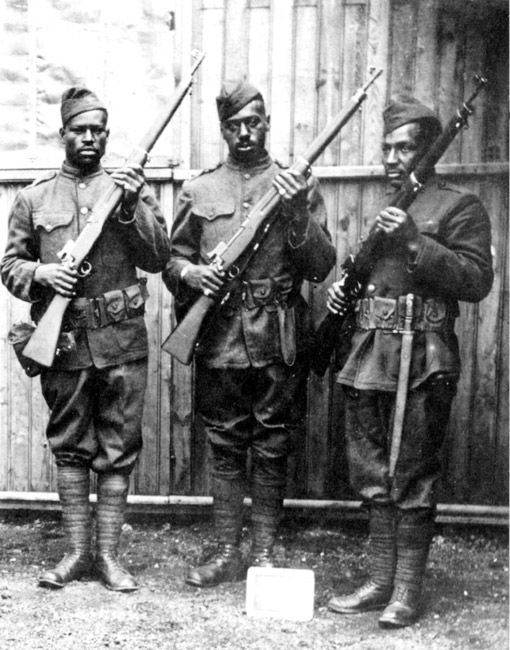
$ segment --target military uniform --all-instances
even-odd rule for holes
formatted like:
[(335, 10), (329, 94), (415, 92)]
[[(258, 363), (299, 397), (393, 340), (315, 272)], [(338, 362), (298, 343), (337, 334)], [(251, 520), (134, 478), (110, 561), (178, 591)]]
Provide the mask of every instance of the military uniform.
[[(309, 310), (300, 292), (304, 279), (317, 283), (323, 280), (335, 262), (335, 253), (325, 226), (325, 208), (316, 180), (309, 182), (306, 228), (296, 232), (293, 228), (293, 216), (282, 207), (267, 234), (203, 334), (196, 355), (196, 407), (203, 420), (213, 454), (213, 487), (217, 535), (220, 542), (239, 542), (244, 479), (248, 450), (252, 451), (251, 478), (253, 547), (255, 554), (271, 549), (286, 482), (286, 463), (296, 426), (302, 421), (306, 403), (307, 354), (311, 335)], [(208, 254), (221, 242), (226, 242), (234, 235), (257, 202), (270, 188), (281, 167), (265, 153), (255, 164), (246, 164), (229, 156), (224, 163), (185, 184), (179, 198), (171, 239), (171, 259), (162, 277), (175, 297), (177, 312), (197, 298), (181, 278), (187, 264), (209, 264)], [(243, 104), (238, 103), (230, 114), (234, 114)], [(198, 578), (190, 584), (203, 585)]]
[[(54, 568), (44, 571), (39, 580), (40, 587), (58, 588), (86, 574), (91, 569), (90, 468), (97, 472), (96, 543), (95, 571), (107, 588), (117, 591), (132, 591), (138, 588), (134, 579), (118, 562), (116, 555), (129, 486), (129, 476), (142, 447), (141, 422), (146, 382), (148, 345), (143, 312), (146, 298), (145, 278), (137, 278), (137, 268), (154, 273), (163, 269), (170, 253), (164, 218), (153, 195), (144, 184), (140, 171), (128, 166), (115, 179), (125, 185), (120, 206), (109, 217), (87, 258), (92, 271), (73, 284), (74, 295), (65, 313), (55, 361), (52, 366), (41, 370), (41, 390), (50, 409), (47, 435), (57, 466), (57, 484), (68, 548), (64, 558)], [(97, 200), (115, 186), (113, 179), (99, 164), (107, 139), (107, 111), (95, 94), (85, 88), (71, 88), (63, 93), (61, 106), (62, 126), (60, 133), (66, 148), (66, 159), (59, 171), (48, 175), (19, 192), (10, 212), (8, 242), (1, 266), (2, 281), (13, 295), (31, 303), (31, 318), (37, 323), (47, 308), (56, 290), (67, 290), (54, 283), (63, 276), (68, 283), (70, 270), (60, 264), (58, 254), (69, 240), (76, 239), (85, 226)]]
[[(385, 608), (379, 622), (382, 627), (400, 627), (411, 624), (418, 617), (422, 581), (433, 532), (437, 482), (440, 476), (439, 452), (443, 442), (460, 371), (460, 356), (454, 326), (459, 313), (458, 301), (478, 302), (488, 294), (493, 281), (490, 222), (484, 207), (472, 192), (432, 176), (422, 188), (407, 211), (414, 227), (412, 244), (403, 236), (375, 235), (370, 257), (358, 269), (363, 291), (355, 309), (355, 328), (349, 350), (336, 379), (343, 386), (345, 399), (345, 424), (351, 484), (370, 509), (371, 572), (369, 581), (351, 595), (333, 598), (328, 607), (340, 613), (355, 613), (372, 609)], [(401, 160), (408, 159), (416, 143), (406, 125), (427, 122), (440, 131), (440, 124), (432, 111), (412, 97), (394, 99), (384, 111), (386, 147), (402, 147)], [(407, 294), (414, 295), (412, 326), (413, 336), (408, 387), (401, 443), (394, 476), (390, 476), (389, 462), (406, 306)], [(394, 196), (387, 196), (385, 206), (391, 206)], [(392, 169), (397, 166), (392, 157)]]
[[(81, 280), (64, 318), (62, 345), (53, 365), (41, 373), (42, 390), (51, 410), (47, 433), (57, 464), (83, 464), (101, 472), (121, 470), (129, 474), (141, 448), (141, 421), (146, 380), (147, 334), (143, 315), (146, 296), (145, 281), (138, 279), (136, 268), (155, 273), (163, 268), (169, 253), (169, 243), (162, 214), (151, 192), (144, 188), (134, 215), (126, 223), (120, 208), (108, 220), (100, 238), (87, 258), (93, 271)], [(42, 263), (59, 262), (58, 253), (70, 239), (74, 241), (84, 227), (96, 200), (114, 183), (103, 169), (86, 176), (64, 163), (61, 170), (36, 182), (19, 192), (10, 213), (8, 242), (2, 264), (2, 279), (9, 291), (18, 298), (31, 302), (31, 316), (37, 323), (53, 295), (52, 291), (32, 281), (36, 267)]]

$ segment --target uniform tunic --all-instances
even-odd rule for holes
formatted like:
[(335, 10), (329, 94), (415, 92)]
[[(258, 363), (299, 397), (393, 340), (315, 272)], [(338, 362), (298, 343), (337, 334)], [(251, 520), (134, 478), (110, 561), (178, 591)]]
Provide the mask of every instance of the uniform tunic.
[[(47, 434), (59, 464), (90, 464), (99, 471), (118, 469), (129, 472), (141, 447), (141, 418), (146, 379), (147, 335), (143, 314), (144, 290), (138, 281), (136, 268), (153, 273), (162, 270), (169, 256), (169, 242), (162, 214), (152, 193), (144, 185), (132, 218), (124, 216), (120, 208), (108, 219), (100, 236), (87, 258), (92, 266), (92, 272), (76, 284), (76, 295), (65, 314), (63, 328), (71, 337), (72, 345), (57, 355), (53, 367), (41, 373), (42, 389), (51, 411)], [(38, 322), (54, 292), (32, 280), (38, 264), (59, 262), (58, 253), (70, 239), (75, 239), (84, 227), (95, 203), (114, 182), (101, 167), (87, 176), (65, 163), (60, 171), (51, 174), (19, 192), (10, 212), (8, 242), (1, 265), (2, 281), (13, 295), (31, 303), (31, 317)], [(92, 327), (83, 321), (81, 305), (92, 303), (87, 299), (100, 299), (104, 312), (102, 322)]]
[[(409, 252), (401, 242), (386, 238), (376, 247), (370, 271), (363, 283), (363, 299), (358, 303), (357, 326), (348, 356), (336, 380), (346, 386), (346, 410), (351, 479), (355, 487), (365, 499), (394, 500), (402, 507), (432, 506), (434, 502), (434, 486), (439, 475), (438, 452), (443, 439), (460, 369), (460, 360), (457, 338), (454, 331), (455, 319), (459, 314), (457, 301), (478, 302), (488, 295), (492, 282), (491, 235), (488, 215), (477, 197), (467, 190), (434, 177), (429, 181), (408, 210), (420, 232), (416, 251)], [(385, 320), (398, 321), (396, 299), (403, 303), (407, 293), (414, 293), (417, 302), (408, 396), (402, 443), (395, 479), (391, 484), (388, 475), (388, 454), (400, 359), (401, 335), (384, 326)]]
[[(323, 201), (315, 181), (311, 181), (303, 229), (298, 232), (292, 216), (280, 208), (277, 218), (231, 292), (230, 297), (204, 332), (197, 355), (197, 407), (203, 418), (216, 456), (231, 455), (233, 448), (238, 459), (243, 458), (249, 445), (254, 444), (257, 454), (278, 457), (288, 454), (291, 431), (302, 416), (305, 405), (304, 389), (307, 372), (306, 354), (311, 336), (309, 310), (300, 292), (303, 281), (322, 282), (335, 262), (335, 253), (325, 226), (326, 215)], [(229, 157), (225, 163), (185, 184), (179, 198), (171, 240), (171, 259), (162, 277), (176, 298), (177, 307), (184, 307), (196, 298), (179, 276), (187, 263), (206, 264), (210, 262), (208, 255), (220, 242), (227, 242), (238, 229), (254, 205), (271, 187), (272, 180), (282, 168), (266, 156), (255, 165), (241, 165)], [(215, 464), (235, 473), (238, 468), (219, 461)]]

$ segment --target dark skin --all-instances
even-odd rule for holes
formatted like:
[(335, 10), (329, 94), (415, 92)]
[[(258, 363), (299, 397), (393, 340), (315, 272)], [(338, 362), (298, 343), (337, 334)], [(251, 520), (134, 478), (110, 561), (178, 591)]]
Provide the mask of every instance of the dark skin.
[[(235, 114), (221, 123), (221, 133), (227, 145), (230, 155), (235, 161), (248, 165), (256, 165), (266, 154), (265, 143), (267, 133), (270, 127), (270, 116), (266, 114), (264, 104), (261, 100), (253, 100)], [(273, 180), (273, 184), (281, 198), (284, 205), (284, 212), (293, 215), (295, 221), (304, 221), (308, 218), (307, 203), (307, 183), (304, 176), (289, 169), (281, 171)], [(183, 279), (190, 287), (209, 296), (216, 296), (222, 287), (226, 279), (224, 270), (219, 265), (190, 264), (185, 267)]]
[[(75, 168), (84, 176), (92, 173), (99, 168), (100, 161), (105, 152), (109, 134), (106, 112), (99, 110), (91, 110), (79, 114), (70, 119), (59, 131), (62, 143), (64, 147), (66, 163)], [(48, 263), (38, 265), (34, 274), (34, 281), (68, 298), (72, 298), (75, 294), (76, 284), (79, 278), (77, 270), (66, 263)], [(134, 213), (140, 191), (145, 181), (142, 165), (131, 164), (112, 172), (111, 177), (123, 190), (122, 206), (124, 214), (129, 215)]]
[[(382, 146), (383, 162), (387, 179), (391, 186), (398, 190), (408, 178), (418, 162), (426, 151), (426, 143), (420, 143), (418, 137), (420, 127), (418, 123), (412, 122), (399, 127), (385, 136)], [(411, 216), (399, 208), (390, 206), (382, 210), (376, 217), (369, 234), (377, 232), (383, 236), (405, 242), (409, 250), (415, 249), (418, 245), (419, 232)], [(341, 314), (348, 304), (341, 285), (341, 281), (336, 281), (328, 290), (327, 307), (329, 311), (335, 314)]]

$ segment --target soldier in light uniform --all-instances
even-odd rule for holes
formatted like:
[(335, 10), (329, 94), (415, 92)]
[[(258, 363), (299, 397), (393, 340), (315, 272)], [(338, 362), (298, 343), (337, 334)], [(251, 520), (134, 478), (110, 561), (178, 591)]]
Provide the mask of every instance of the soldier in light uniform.
[(221, 132), (229, 151), (226, 162), (185, 184), (179, 199), (171, 239), (171, 258), (163, 277), (175, 298), (178, 316), (201, 294), (215, 295), (221, 288), (225, 279), (223, 271), (210, 265), (208, 255), (219, 242), (229, 240), (260, 198), (274, 185), (282, 198), (276, 220), (205, 332), (196, 355), (196, 407), (203, 420), (212, 451), (212, 484), (217, 552), (210, 561), (190, 571), (186, 582), (202, 587), (244, 577), (246, 567), (239, 552), (247, 454), (251, 450), (252, 545), (250, 565), (273, 566), (272, 550), (286, 483), (286, 467), (294, 432), (304, 416), (306, 406), (305, 387), (308, 370), (307, 355), (311, 332), (308, 308), (301, 294), (302, 281), (322, 282), (335, 262), (335, 252), (325, 226), (325, 209), (316, 181), (284, 169), (269, 157), (264, 144), (270, 124), (262, 96), (256, 88), (245, 82), (225, 83), (217, 100)]
[[(433, 531), (437, 481), (440, 475), (439, 451), (443, 441), (460, 370), (460, 358), (454, 326), (459, 313), (458, 301), (478, 302), (488, 294), (493, 280), (490, 223), (484, 207), (472, 192), (432, 175), (407, 212), (388, 206), (377, 215), (372, 229), (377, 233), (370, 263), (362, 276), (362, 297), (356, 305), (356, 328), (347, 358), (336, 379), (344, 386), (347, 445), (351, 482), (370, 510), (371, 572), (370, 580), (351, 595), (333, 598), (328, 605), (334, 611), (347, 614), (385, 608), (379, 622), (382, 627), (401, 627), (413, 623), (419, 615), (421, 587)], [(391, 101), (384, 112), (383, 159), (387, 180), (397, 192), (442, 129), (438, 118), (430, 109), (412, 97), (402, 96)], [(415, 296), (413, 323), (414, 336), (402, 441), (394, 478), (389, 477), (389, 452), (401, 353), (402, 329), (406, 298), (410, 292)], [(339, 312), (345, 303), (341, 285), (335, 282), (329, 290), (328, 309)]]
[[(1, 266), (2, 281), (13, 295), (31, 303), (31, 317), (37, 324), (55, 292), (71, 300), (64, 319), (58, 354), (51, 368), (41, 370), (42, 393), (51, 411), (46, 433), (57, 464), (57, 483), (69, 551), (59, 564), (41, 575), (39, 583), (42, 587), (59, 588), (87, 573), (92, 567), (89, 485), (90, 469), (97, 473), (97, 550), (95, 568), (104, 584), (112, 590), (131, 591), (137, 588), (134, 578), (117, 560), (116, 551), (123, 519), (131, 472), (142, 447), (141, 422), (146, 381), (148, 344), (144, 316), (144, 304), (147, 296), (144, 279), (137, 278), (137, 268), (153, 273), (163, 270), (169, 255), (169, 242), (163, 216), (153, 195), (146, 186), (142, 168), (136, 165), (127, 166), (109, 175), (100, 165), (108, 139), (107, 110), (94, 93), (84, 88), (71, 88), (62, 95), (60, 136), (65, 149), (65, 160), (60, 170), (41, 179), (19, 192), (10, 212), (8, 242)], [(99, 238), (88, 257), (93, 271), (85, 277), (79, 277), (77, 270), (61, 263), (58, 254), (69, 239), (75, 239), (84, 227), (96, 201), (115, 183), (123, 187), (123, 198), (117, 210), (109, 217)]]

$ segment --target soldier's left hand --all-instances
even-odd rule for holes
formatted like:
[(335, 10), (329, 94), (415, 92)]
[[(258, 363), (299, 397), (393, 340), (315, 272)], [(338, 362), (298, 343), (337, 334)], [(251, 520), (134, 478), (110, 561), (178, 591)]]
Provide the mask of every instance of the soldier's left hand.
[(294, 207), (307, 205), (307, 195), (308, 191), (307, 182), (303, 175), (290, 169), (280, 171), (273, 181), (273, 184), (283, 201), (289, 203)]
[(397, 237), (409, 241), (415, 240), (418, 236), (418, 230), (414, 221), (411, 216), (404, 211), (398, 208), (390, 206), (382, 210), (376, 217), (374, 225), (375, 229), (385, 234), (390, 237)]
[(124, 192), (122, 202), (124, 209), (129, 210), (134, 208), (138, 200), (138, 196), (141, 189), (145, 182), (144, 172), (142, 166), (138, 164), (131, 164), (118, 169), (111, 174), (111, 178), (119, 185), (123, 188)]

